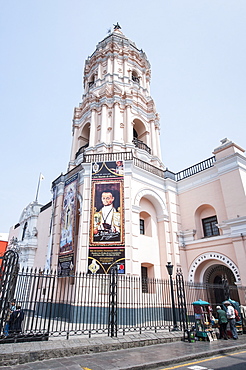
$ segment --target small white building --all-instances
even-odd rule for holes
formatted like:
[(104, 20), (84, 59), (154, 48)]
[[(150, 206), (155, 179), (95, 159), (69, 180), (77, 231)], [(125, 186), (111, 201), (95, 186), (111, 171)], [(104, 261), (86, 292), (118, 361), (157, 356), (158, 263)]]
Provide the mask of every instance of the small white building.
[(8, 248), (16, 250), (19, 255), (19, 263), (21, 268), (39, 268), (43, 269), (47, 267), (46, 262), (50, 237), (50, 230), (51, 216), (52, 202), (51, 202), (44, 206), (35, 201), (33, 201), (23, 210), (18, 223), (10, 229)]

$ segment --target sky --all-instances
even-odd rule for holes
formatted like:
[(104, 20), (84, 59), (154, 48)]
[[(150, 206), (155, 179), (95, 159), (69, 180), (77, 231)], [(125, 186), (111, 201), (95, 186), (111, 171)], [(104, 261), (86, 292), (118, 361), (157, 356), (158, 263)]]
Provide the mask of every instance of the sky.
[(0, 102), (1, 146), (0, 167), (1, 171), (0, 194), (0, 233), (7, 233), (12, 225), (18, 223), (23, 209), (36, 197), (37, 186), (40, 172), (45, 176), (40, 186), (38, 201), (44, 205), (51, 200), (51, 184), (62, 172), (66, 173), (71, 150), (73, 109), (81, 102), (83, 91), (83, 72), (85, 59), (93, 53), (97, 44), (118, 21), (124, 35), (136, 43), (137, 47), (144, 50), (151, 65), (151, 95), (155, 102), (157, 111), (160, 115), (162, 159), (164, 164), (173, 172), (177, 172), (212, 156), (213, 150), (220, 145), (220, 140), (226, 137), (246, 149), (246, 12), (246, 0), (125, 0), (121, 2), (109, 0), (102, 1), (68, 0), (0, 0)]

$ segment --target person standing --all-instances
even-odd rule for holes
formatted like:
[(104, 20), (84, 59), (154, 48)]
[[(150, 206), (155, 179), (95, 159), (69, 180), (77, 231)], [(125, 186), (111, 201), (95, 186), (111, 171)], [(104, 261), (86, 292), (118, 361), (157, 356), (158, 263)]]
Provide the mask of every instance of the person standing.
[(227, 326), (228, 322), (226, 313), (225, 311), (221, 309), (221, 306), (217, 306), (216, 308), (218, 317), (218, 321), (220, 334), (219, 340), (220, 339), (224, 338), (226, 340), (228, 339), (227, 334)]
[(227, 309), (226, 313), (227, 317), (228, 320), (230, 325), (230, 329), (232, 334), (233, 339), (236, 340), (238, 339), (238, 333), (237, 335), (236, 325), (235, 312), (234, 308), (229, 301), (225, 301), (224, 304), (225, 305)]
[(14, 299), (12, 299), (9, 304), (9, 306), (7, 310), (6, 317), (5, 325), (4, 330), (4, 335), (6, 338), (9, 334), (9, 325), (10, 317), (12, 313), (12, 312), (16, 310), (16, 300)]

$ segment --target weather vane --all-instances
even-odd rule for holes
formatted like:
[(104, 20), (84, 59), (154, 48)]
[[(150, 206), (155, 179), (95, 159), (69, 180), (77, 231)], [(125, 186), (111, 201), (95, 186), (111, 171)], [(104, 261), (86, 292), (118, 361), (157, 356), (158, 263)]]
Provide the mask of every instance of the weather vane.
[(114, 25), (114, 30), (119, 29), (121, 29), (121, 27), (118, 22), (117, 22), (116, 26), (114, 23), (113, 27)]

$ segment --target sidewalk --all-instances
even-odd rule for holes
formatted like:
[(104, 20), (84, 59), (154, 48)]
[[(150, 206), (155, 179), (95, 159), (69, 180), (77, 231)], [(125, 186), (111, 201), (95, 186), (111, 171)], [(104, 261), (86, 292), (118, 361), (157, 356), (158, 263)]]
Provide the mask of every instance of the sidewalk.
[(151, 369), (152, 367), (173, 365), (180, 362), (226, 353), (237, 350), (246, 349), (246, 335), (240, 335), (238, 340), (219, 340), (212, 342), (198, 342), (192, 343), (180, 341), (182, 334), (177, 332), (165, 333), (159, 333), (131, 334), (115, 338), (101, 337), (64, 340), (58, 339), (45, 342), (2, 344), (0, 354), (0, 368), (8, 370), (13, 369), (24, 370), (52, 369), (77, 370), (85, 368), (95, 370), (125, 370), (129, 369), (136, 370)]

